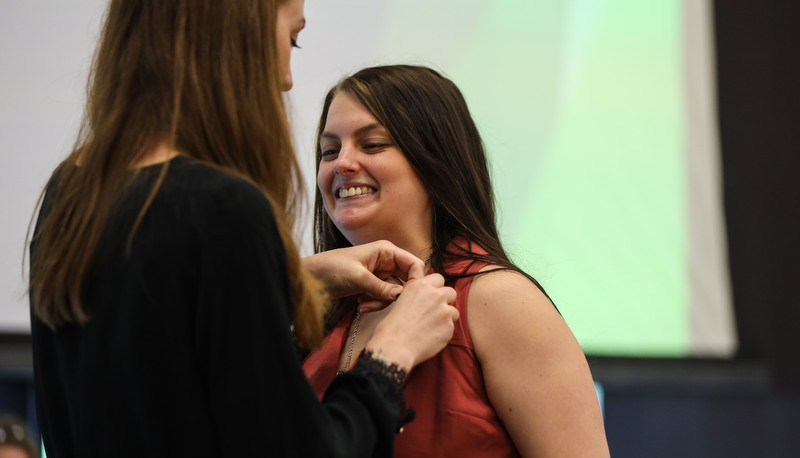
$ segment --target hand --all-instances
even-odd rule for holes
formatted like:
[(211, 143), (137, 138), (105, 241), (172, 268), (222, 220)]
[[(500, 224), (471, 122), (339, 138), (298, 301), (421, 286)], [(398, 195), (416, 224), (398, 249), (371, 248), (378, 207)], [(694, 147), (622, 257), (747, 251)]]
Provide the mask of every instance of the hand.
[[(362, 313), (362, 314), (376, 311), (384, 309), (394, 301), (396, 297), (388, 301), (381, 298), (374, 298), (372, 295), (364, 293), (358, 297), (358, 311)], [(403, 283), (398, 277), (392, 276), (382, 280), (391, 285), (398, 285), (403, 286)]]
[(387, 241), (379, 241), (356, 246), (332, 250), (302, 258), (303, 266), (323, 282), (332, 298), (338, 298), (350, 295), (364, 293), (371, 297), (380, 301), (393, 301), (403, 290), (403, 286), (393, 284), (384, 280), (394, 277), (404, 281), (424, 278), (424, 263), (415, 256)]
[(373, 351), (374, 356), (396, 364), (400, 367), (409, 371), (416, 365), (428, 359), (438, 353), (452, 337), (455, 323), (460, 313), (452, 305), (457, 297), (454, 289), (444, 286), (444, 278), (438, 274), (432, 274), (420, 279), (413, 279), (406, 282), (402, 296), (394, 303), (388, 313), (375, 328), (375, 332), (367, 343), (366, 348)]

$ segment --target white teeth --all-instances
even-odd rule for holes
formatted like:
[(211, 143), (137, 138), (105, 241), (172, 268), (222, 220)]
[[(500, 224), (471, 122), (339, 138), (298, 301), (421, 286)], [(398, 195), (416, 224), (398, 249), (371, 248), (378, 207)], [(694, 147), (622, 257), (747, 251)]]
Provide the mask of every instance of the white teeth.
[(374, 192), (374, 189), (370, 187), (352, 187), (340, 189), (339, 193), (339, 197), (342, 198), (348, 197), (365, 194), (370, 194)]

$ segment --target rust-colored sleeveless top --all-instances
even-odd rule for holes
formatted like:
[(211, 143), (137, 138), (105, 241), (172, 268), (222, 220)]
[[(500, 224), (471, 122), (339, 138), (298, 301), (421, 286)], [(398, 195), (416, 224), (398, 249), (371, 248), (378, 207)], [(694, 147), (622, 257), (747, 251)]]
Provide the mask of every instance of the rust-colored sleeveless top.
[[(404, 393), (408, 406), (416, 410), (416, 418), (404, 427), (404, 431), (397, 436), (395, 442), (395, 456), (403, 458), (438, 457), (489, 457), (493, 458), (518, 457), (519, 454), (488, 399), (482, 375), (481, 367), (476, 357), (468, 326), (467, 301), (468, 293), (473, 277), (458, 279), (453, 286), (457, 293), (456, 305), (461, 318), (456, 322), (453, 337), (444, 350), (436, 356), (414, 368), (408, 378)], [(350, 312), (330, 333), (323, 342), (321, 349), (309, 355), (304, 362), (303, 368), (312, 386), (320, 398), (335, 376), (340, 354), (347, 340), (347, 332), (354, 313)], [(467, 266), (468, 261), (459, 261), (446, 269), (459, 271)], [(466, 271), (470, 273), (480, 270), (486, 264), (475, 263)], [(473, 252), (486, 253), (473, 244)]]

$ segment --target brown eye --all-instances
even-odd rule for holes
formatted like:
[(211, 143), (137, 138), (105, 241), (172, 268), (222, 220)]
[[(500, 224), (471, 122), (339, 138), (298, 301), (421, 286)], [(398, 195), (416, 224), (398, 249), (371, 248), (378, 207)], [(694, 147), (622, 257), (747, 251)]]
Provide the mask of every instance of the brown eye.
[(321, 160), (332, 160), (338, 152), (336, 149), (328, 148), (321, 148), (320, 157), (321, 155)]
[(367, 151), (374, 151), (386, 148), (386, 147), (391, 146), (390, 145), (382, 143), (367, 143), (363, 145), (363, 149)]

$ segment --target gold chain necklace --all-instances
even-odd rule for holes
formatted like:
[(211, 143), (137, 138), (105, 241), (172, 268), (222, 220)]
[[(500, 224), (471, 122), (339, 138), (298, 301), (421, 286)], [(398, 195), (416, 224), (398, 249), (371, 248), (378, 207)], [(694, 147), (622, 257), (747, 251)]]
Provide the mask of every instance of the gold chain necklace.
[[(350, 364), (351, 359), (355, 341), (361, 316), (361, 312), (358, 310), (356, 310), (356, 314), (353, 323), (353, 330), (349, 345), (348, 351), (345, 363), (343, 369), (337, 370), (336, 375), (338, 375), (349, 370)], [(426, 266), (430, 260), (433, 253), (431, 250), (431, 253), (425, 258), (424, 262), (424, 266)]]

